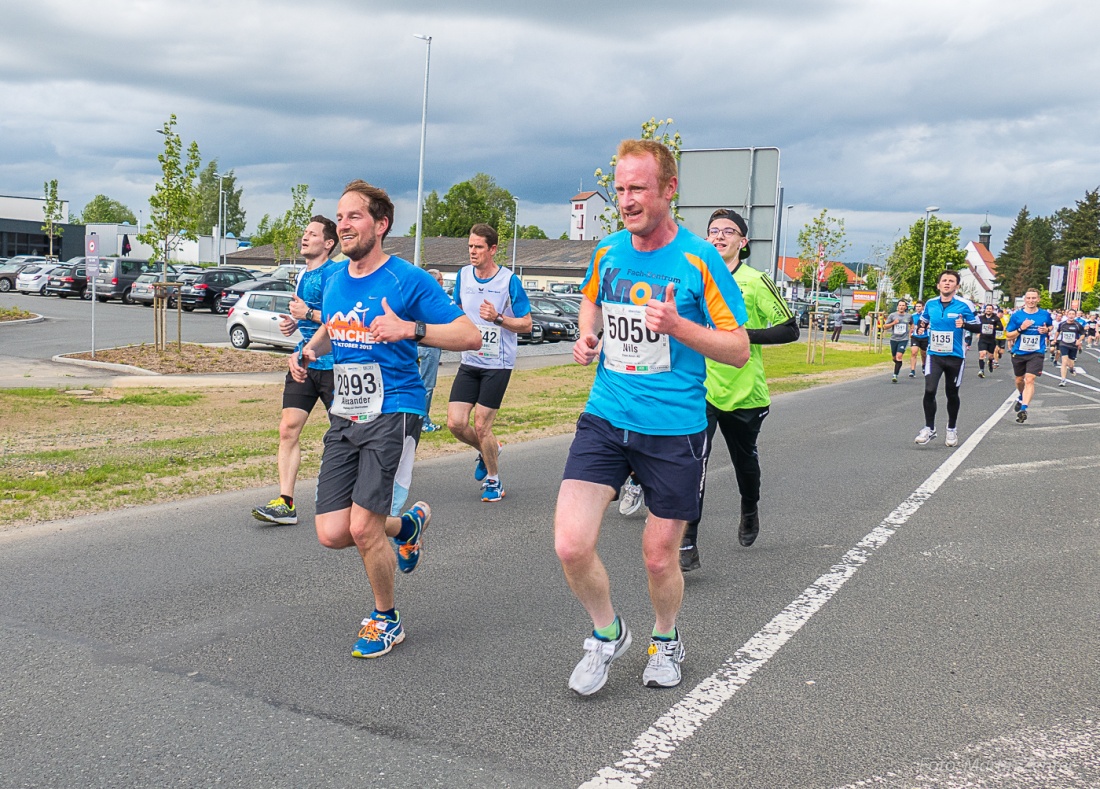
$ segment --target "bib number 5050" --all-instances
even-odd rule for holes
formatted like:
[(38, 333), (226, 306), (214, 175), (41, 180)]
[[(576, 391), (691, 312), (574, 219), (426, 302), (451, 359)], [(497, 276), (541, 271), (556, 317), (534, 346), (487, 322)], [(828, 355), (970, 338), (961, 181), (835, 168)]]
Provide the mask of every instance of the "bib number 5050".
[(612, 304), (606, 302), (602, 305), (604, 326), (603, 350), (605, 368), (617, 372), (631, 374), (652, 374), (671, 370), (671, 360), (669, 336), (648, 330), (645, 324), (645, 307), (640, 305)]

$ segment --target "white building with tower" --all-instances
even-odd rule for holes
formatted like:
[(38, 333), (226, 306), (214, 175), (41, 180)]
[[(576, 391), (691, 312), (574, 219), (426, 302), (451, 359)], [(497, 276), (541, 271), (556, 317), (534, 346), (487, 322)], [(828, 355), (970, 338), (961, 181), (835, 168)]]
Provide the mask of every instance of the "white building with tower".
[(599, 240), (606, 235), (599, 218), (608, 204), (602, 194), (596, 191), (585, 191), (579, 193), (572, 198), (572, 203), (569, 240)]

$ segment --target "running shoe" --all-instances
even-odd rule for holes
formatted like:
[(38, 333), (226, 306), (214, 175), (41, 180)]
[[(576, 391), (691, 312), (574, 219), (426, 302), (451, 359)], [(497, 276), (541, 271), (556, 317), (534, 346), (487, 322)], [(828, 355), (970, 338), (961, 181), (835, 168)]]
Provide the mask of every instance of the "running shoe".
[(1067, 379), (1063, 378), (1059, 382), (1058, 386), (1061, 387), (1065, 387), (1067, 384)]
[(897, 375), (893, 375), (892, 378), (892, 383), (896, 384), (897, 382), (898, 384), (898, 379)]
[(911, 370), (908, 377), (911, 378), (915, 378), (915, 371)]
[(985, 378), (985, 373), (983, 370), (979, 370), (978, 375), (979, 378)]
[(1022, 405), (1022, 400), (1018, 399), (1017, 400), (1013, 405), (1014, 411), (1019, 412), (1021, 411)]
[(404, 542), (393, 541), (397, 551), (397, 564), (400, 571), (407, 574), (416, 569), (421, 556), (424, 532), (431, 518), (431, 511), (429, 506), (426, 502), (418, 501), (402, 515), (402, 521), (409, 517), (415, 524), (415, 530), (413, 535)]
[(1022, 409), (1017, 412), (1016, 420), (1018, 423), (1022, 423), (1026, 422), (1028, 413), (1026, 409)]
[(915, 438), (915, 442), (918, 444), (924, 445), (928, 443), (937, 436), (936, 429), (925, 426), (919, 432)]
[(441, 429), (441, 426), (432, 422), (427, 422), (422, 428), (422, 433), (432, 433), (437, 431)]
[(573, 670), (569, 680), (569, 688), (581, 696), (588, 696), (598, 691), (606, 684), (610, 664), (625, 652), (632, 642), (630, 631), (620, 617), (620, 638), (614, 641), (605, 641), (594, 636), (587, 638), (584, 642), (585, 655)]
[(680, 665), (684, 659), (685, 651), (683, 644), (678, 638), (668, 641), (652, 639), (648, 650), (649, 660), (642, 676), (643, 684), (649, 687), (673, 687), (679, 684), (681, 680), (681, 670)]
[(254, 508), (252, 512), (253, 517), (262, 522), (279, 525), (294, 525), (298, 523), (296, 508), (292, 505), (288, 505), (281, 495), (269, 502), (266, 506)]
[(483, 490), (481, 498), (481, 502), (496, 502), (504, 498), (505, 493), (499, 480), (487, 480), (483, 485)]
[[(488, 476), (488, 472), (483, 460), (482, 455), (479, 453), (476, 461), (474, 475), (475, 480), (481, 482)], [(504, 446), (498, 442), (498, 457)]]
[(948, 447), (954, 447), (958, 445), (958, 436), (957, 429), (948, 428), (945, 440), (945, 445)]
[(1076, 367), (1071, 367), (1070, 370), (1070, 374), (1074, 376), (1076, 376), (1077, 375), (1077, 371)]
[(685, 539), (680, 547), (679, 558), (680, 570), (685, 573), (700, 568), (701, 565), (697, 546), (691, 543)]
[(633, 483), (629, 477), (622, 489), (621, 496), (618, 509), (621, 516), (627, 516), (632, 515), (640, 509), (643, 503), (643, 493), (641, 485)]
[(364, 658), (375, 658), (387, 654), (397, 644), (404, 640), (405, 634), (401, 624), (399, 612), (396, 620), (391, 620), (376, 611), (371, 616), (363, 620), (358, 640), (352, 651), (353, 657)]
[(759, 516), (758, 510), (750, 513), (742, 513), (739, 525), (738, 535), (740, 546), (747, 547), (751, 547), (757, 538), (759, 533)]

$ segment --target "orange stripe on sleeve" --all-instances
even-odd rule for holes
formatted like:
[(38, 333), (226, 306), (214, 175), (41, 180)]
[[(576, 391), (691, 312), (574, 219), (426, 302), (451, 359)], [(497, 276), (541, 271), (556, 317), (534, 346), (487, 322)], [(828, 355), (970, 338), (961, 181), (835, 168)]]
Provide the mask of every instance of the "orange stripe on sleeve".
[(608, 252), (610, 248), (606, 246), (596, 250), (591, 268), (592, 272), (590, 278), (582, 284), (581, 291), (591, 302), (597, 303), (600, 282), (599, 267), (600, 262), (603, 256)]
[(731, 331), (737, 329), (740, 325), (719, 289), (704, 261), (697, 256), (685, 253), (686, 260), (699, 270), (702, 278), (704, 296), (711, 319), (714, 323), (716, 328)]

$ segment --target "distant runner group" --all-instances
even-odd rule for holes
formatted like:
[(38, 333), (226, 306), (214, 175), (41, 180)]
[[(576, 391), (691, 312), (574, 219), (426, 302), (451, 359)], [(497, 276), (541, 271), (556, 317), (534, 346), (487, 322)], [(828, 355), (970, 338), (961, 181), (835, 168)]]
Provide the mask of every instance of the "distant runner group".
[[(610, 577), (596, 550), (604, 513), (617, 497), (623, 514), (648, 509), (641, 544), (654, 619), (641, 683), (653, 687), (677, 686), (687, 649), (676, 621), (684, 598), (684, 574), (700, 568), (699, 535), (707, 467), (716, 433), (721, 430), (732, 460), (740, 499), (738, 541), (752, 547), (761, 530), (761, 476), (757, 439), (771, 405), (761, 347), (798, 340), (797, 320), (772, 280), (744, 263), (749, 254), (749, 227), (739, 212), (722, 208), (711, 214), (705, 240), (678, 226), (670, 212), (677, 185), (676, 162), (668, 148), (653, 141), (626, 140), (616, 153), (615, 188), (623, 230), (598, 242), (584, 276), (574, 361), (596, 366), (595, 379), (566, 460), (554, 520), (554, 546), (567, 583), (592, 623), (568, 686), (579, 695), (592, 695), (607, 683), (611, 665), (631, 647), (632, 633), (612, 600)], [(315, 527), (320, 544), (333, 549), (355, 548), (361, 557), (374, 603), (351, 650), (354, 657), (379, 658), (405, 639), (405, 623), (395, 603), (395, 572), (411, 573), (420, 563), (432, 510), (425, 500), (406, 508), (419, 436), (436, 428), (429, 414), (441, 349), (463, 353), (448, 399), (446, 426), (456, 439), (478, 451), (473, 474), (486, 504), (504, 500), (500, 444), (492, 429), (516, 364), (517, 335), (532, 330), (531, 303), (516, 273), (496, 263), (498, 232), (486, 223), (470, 228), (469, 263), (458, 271), (451, 297), (442, 286), (442, 276), (383, 252), (382, 244), (393, 225), (394, 205), (384, 191), (359, 179), (348, 184), (338, 203), (335, 222), (315, 215), (301, 237), (306, 266), (281, 329), (289, 337), (299, 330), (303, 339), (289, 359), (279, 431), (279, 496), (252, 513), (269, 524), (297, 524), (294, 496), (303, 427), (319, 399), (329, 414), (316, 490)], [(1070, 311), (1057, 323), (1030, 290), (1022, 308), (1007, 316), (988, 306), (980, 316), (957, 292), (958, 274), (944, 270), (937, 283), (939, 298), (910, 307), (903, 299), (886, 320), (896, 383), (910, 348), (909, 378), (915, 378), (918, 355), (925, 376), (924, 425), (915, 441), (925, 445), (936, 437), (937, 390), (942, 377), (947, 401), (947, 446), (955, 446), (967, 331), (979, 335), (979, 377), (997, 367), (1009, 342), (1019, 395), (1017, 420), (1024, 422), (1051, 336), (1058, 338), (1063, 382), (1083, 344), (1094, 344), (1097, 324)]]

